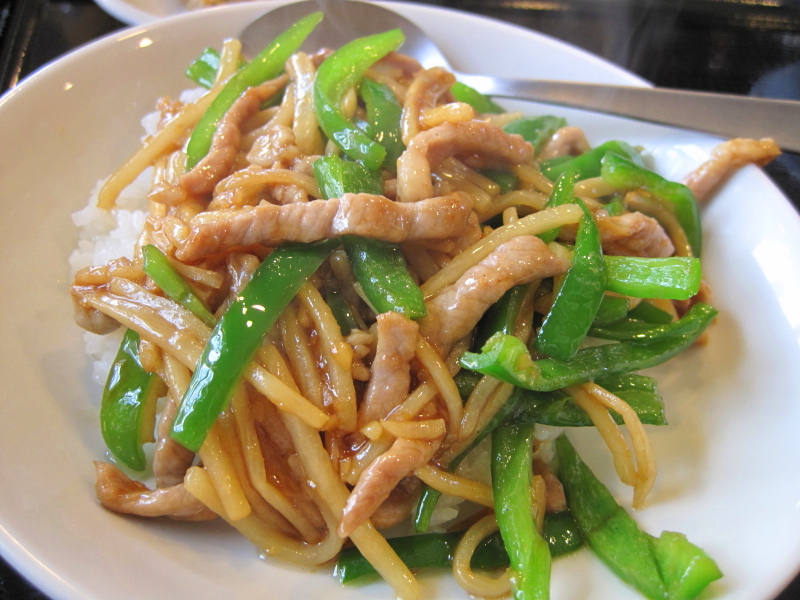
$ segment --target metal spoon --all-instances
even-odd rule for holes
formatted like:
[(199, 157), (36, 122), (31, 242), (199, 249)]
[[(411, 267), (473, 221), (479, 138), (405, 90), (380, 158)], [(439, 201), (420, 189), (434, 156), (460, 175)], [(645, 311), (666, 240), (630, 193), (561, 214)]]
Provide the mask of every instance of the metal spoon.
[(326, 16), (302, 46), (304, 50), (313, 51), (323, 47), (336, 48), (355, 38), (399, 27), (407, 38), (401, 51), (416, 58), (424, 67), (441, 66), (453, 71), (458, 80), (489, 96), (522, 99), (592, 110), (731, 137), (771, 138), (784, 149), (800, 153), (800, 102), (660, 88), (635, 87), (542, 80), (501, 78), (455, 72), (432, 40), (415, 24), (404, 17), (382, 6), (357, 0), (305, 0), (276, 7), (249, 25), (240, 36), (245, 57), (255, 56), (269, 41), (301, 17), (320, 9)]

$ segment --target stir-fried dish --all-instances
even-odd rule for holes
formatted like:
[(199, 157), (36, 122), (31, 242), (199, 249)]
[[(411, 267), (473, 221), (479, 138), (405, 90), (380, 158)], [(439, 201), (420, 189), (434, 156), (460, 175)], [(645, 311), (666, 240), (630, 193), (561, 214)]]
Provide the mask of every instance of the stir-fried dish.
[[(120, 238), (125, 214), (129, 255), (94, 260), (76, 271), (72, 293), (79, 325), (117, 347), (103, 393), (99, 421), (113, 462), (96, 462), (96, 494), (102, 506), (119, 513), (193, 521), (223, 518), (268, 557), (334, 569), (344, 584), (379, 573), (403, 600), (417, 598), (416, 569), (449, 568), (466, 593), (483, 597), (548, 598), (551, 559), (587, 544), (619, 577), (649, 598), (693, 598), (721, 574), (713, 560), (680, 533), (645, 534), (583, 462), (563, 431), (593, 426), (608, 447), (619, 479), (632, 488), (631, 508), (644, 507), (657, 474), (645, 425), (665, 426), (664, 404), (652, 378), (638, 373), (702, 342), (715, 315), (700, 267), (702, 238), (698, 204), (743, 164), (765, 163), (779, 152), (771, 140), (728, 141), (682, 183), (671, 182), (647, 169), (640, 149), (616, 140), (592, 148), (581, 130), (556, 117), (510, 113), (463, 85), (443, 68), (426, 69), (398, 51), (404, 38), (396, 29), (311, 55), (296, 50), (322, 16), (313, 13), (292, 26), (251, 62), (243, 64), (235, 39), (203, 54), (186, 73), (204, 88), (178, 100), (161, 99), (142, 147), (103, 184), (89, 213), (117, 222), (99, 234)], [(89, 222), (83, 250), (99, 247)], [(146, 189), (132, 203), (133, 189), (144, 180)]]

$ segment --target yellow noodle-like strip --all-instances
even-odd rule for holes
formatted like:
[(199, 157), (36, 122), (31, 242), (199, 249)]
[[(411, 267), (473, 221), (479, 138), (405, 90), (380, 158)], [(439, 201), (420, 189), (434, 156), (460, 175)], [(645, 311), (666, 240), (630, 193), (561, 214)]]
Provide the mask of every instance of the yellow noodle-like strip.
[(483, 518), (469, 528), (458, 544), (453, 556), (453, 575), (458, 584), (469, 594), (484, 598), (496, 598), (508, 595), (511, 590), (508, 570), (498, 577), (494, 579), (482, 574), (477, 573), (471, 569), (471, 560), (475, 550), (481, 541), (498, 530), (495, 516), (491, 514)]
[(493, 507), (492, 489), (488, 485), (436, 468), (430, 464), (414, 469), (414, 474), (422, 481), (432, 488), (443, 493), (475, 502), (484, 506)]
[(536, 526), (539, 533), (543, 531), (546, 503), (546, 485), (544, 479), (541, 475), (533, 475), (531, 482), (532, 499), (536, 517)]
[(384, 437), (384, 429), (382, 425), (379, 421), (371, 421), (364, 426), (360, 428), (360, 432), (368, 438), (369, 440), (374, 441), (380, 440), (383, 435)]
[(565, 204), (555, 207), (547, 208), (534, 214), (526, 216), (511, 224), (498, 228), (458, 255), (434, 276), (424, 283), (421, 287), (426, 299), (435, 295), (445, 287), (455, 282), (463, 273), (486, 257), (499, 245), (515, 237), (522, 235), (535, 235), (556, 227), (577, 222), (583, 214), (580, 208), (574, 204)]
[(287, 63), (287, 69), (292, 79), (295, 93), (294, 120), (293, 125), (296, 146), (306, 155), (317, 155), (322, 153), (324, 149), (324, 142), (318, 126), (316, 115), (313, 104), (313, 87), (316, 70), (313, 63), (306, 53), (298, 52), (291, 57)]
[(220, 54), (219, 66), (215, 77), (214, 86), (223, 82), (234, 73), (238, 70), (241, 59), (241, 41), (235, 38), (226, 38), (223, 42), (222, 50)]
[(338, 420), (337, 429), (351, 432), (357, 430), (357, 412), (356, 395), (352, 375), (353, 349), (342, 336), (340, 328), (331, 310), (317, 289), (309, 283), (305, 283), (300, 289), (297, 297), (306, 307), (317, 328), (329, 381), (333, 388), (333, 407)]
[(294, 185), (304, 190), (310, 195), (316, 198), (322, 197), (316, 180), (311, 176), (288, 169), (256, 169), (239, 170), (220, 182), (215, 189), (216, 194), (228, 192), (233, 192), (235, 196), (235, 204), (248, 204), (253, 197), (264, 191), (265, 187), (272, 185)]
[(447, 408), (449, 419), (448, 437), (451, 438), (458, 435), (463, 412), (463, 406), (458, 389), (447, 367), (439, 355), (425, 339), (420, 337), (416, 349), (416, 357), (428, 372), (436, 386)]
[(305, 329), (298, 321), (297, 311), (294, 303), (290, 303), (283, 312), (279, 320), (283, 344), (299, 386), (304, 396), (318, 407), (323, 409), (323, 383), (317, 365), (318, 360), (312, 351), (310, 341)]
[[(207, 327), (204, 339), (199, 340), (164, 318), (155, 310), (125, 298), (101, 292), (86, 294), (86, 301), (97, 310), (112, 317), (162, 348), (166, 352), (171, 353), (190, 369), (194, 370), (210, 333)], [(313, 427), (321, 429), (328, 425), (329, 417), (296, 391), (290, 388), (273, 375), (255, 363), (251, 363), (245, 370), (244, 377), (260, 392), (282, 410), (295, 414)], [(175, 304), (175, 314), (193, 316), (189, 312)]]
[(230, 458), (224, 451), (219, 437), (219, 424), (215, 423), (198, 452), (200, 458), (218, 494), (227, 514), (232, 521), (242, 519), (251, 513), (251, 507), (247, 500)]
[(234, 394), (232, 401), (233, 414), (235, 418), (241, 444), (243, 457), (250, 481), (257, 492), (295, 527), (306, 541), (312, 541), (318, 538), (318, 533), (311, 523), (300, 513), (281, 491), (267, 480), (265, 467), (259, 439), (256, 431), (249, 400), (245, 387), (240, 385)]
[(143, 170), (153, 164), (158, 157), (179, 148), (188, 134), (220, 91), (222, 86), (216, 85), (195, 102), (184, 106), (178, 114), (162, 129), (153, 136), (127, 159), (124, 164), (105, 181), (98, 195), (97, 206), (103, 209), (109, 209), (113, 207), (116, 199), (123, 189), (130, 185)]
[(464, 404), (464, 411), (461, 423), (461, 428), (459, 434), (459, 441), (472, 437), (477, 427), (480, 415), (491, 396), (502, 382), (490, 376), (483, 376), (475, 386)]
[(600, 177), (596, 177), (586, 179), (576, 182), (573, 193), (576, 196), (584, 198), (597, 198), (613, 194), (616, 190), (612, 188)]
[(317, 565), (327, 562), (337, 555), (343, 542), (336, 534), (336, 522), (329, 515), (323, 514), (329, 524), (328, 533), (319, 544), (313, 545), (305, 544), (268, 527), (253, 514), (238, 520), (232, 520), (225, 510), (207, 472), (201, 467), (191, 467), (187, 473), (184, 482), (186, 489), (211, 510), (223, 518), (266, 555), (306, 566)]
[(442, 105), (425, 109), (421, 113), (419, 121), (421, 126), (425, 129), (429, 129), (446, 122), (463, 122), (472, 120), (475, 116), (475, 110), (468, 104), (460, 102), (452, 102)]
[(572, 398), (575, 404), (586, 412), (608, 447), (612, 454), (615, 469), (622, 482), (631, 486), (635, 485), (636, 479), (635, 468), (630, 450), (622, 433), (604, 405), (599, 402), (584, 386), (573, 386), (565, 389)]
[(436, 395), (438, 391), (437, 387), (431, 382), (424, 382), (408, 395), (405, 401), (390, 412), (386, 419), (395, 420), (404, 420), (411, 419), (417, 415)]
[(545, 176), (541, 172), (538, 168), (532, 165), (515, 165), (511, 168), (511, 172), (518, 177), (521, 182), (529, 184), (534, 189), (546, 195), (550, 194), (554, 184)]
[(502, 195), (495, 197), (486, 212), (480, 214), (478, 219), (482, 221), (502, 212), (510, 207), (517, 207), (522, 206), (532, 208), (537, 211), (542, 210), (547, 200), (546, 196), (538, 192), (530, 190), (514, 190)]
[[(310, 481), (320, 492), (332, 514), (340, 516), (345, 506), (349, 493), (332, 464), (329, 456), (323, 447), (319, 432), (290, 414), (280, 413)], [(393, 589), (400, 600), (415, 600), (419, 595), (419, 587), (416, 580), (385, 539), (369, 521), (352, 532), (350, 538), (376, 570)], [(288, 384), (292, 383), (288, 368), (279, 353), (273, 352), (268, 367)]]
[(446, 426), (443, 419), (429, 419), (431, 420), (411, 421), (381, 420), (381, 425), (383, 429), (393, 436), (411, 439), (435, 439), (440, 437), (446, 433)]
[(649, 438), (636, 412), (622, 399), (594, 383), (588, 383), (581, 386), (586, 390), (599, 402), (618, 413), (627, 427), (636, 460), (636, 479), (634, 487), (633, 508), (642, 508), (646, 498), (653, 486), (656, 475), (656, 467), (653, 450)]

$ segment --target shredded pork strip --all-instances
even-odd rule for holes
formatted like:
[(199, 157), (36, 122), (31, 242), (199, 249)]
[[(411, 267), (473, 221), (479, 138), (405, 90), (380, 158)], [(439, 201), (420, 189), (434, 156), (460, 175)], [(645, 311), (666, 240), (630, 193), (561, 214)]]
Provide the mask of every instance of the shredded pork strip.
[(454, 74), (440, 67), (433, 68), (424, 70), (418, 73), (409, 87), (405, 98), (401, 120), (402, 139), (405, 144), (410, 143), (411, 139), (421, 131), (420, 119), (424, 110), (436, 106), (442, 96), (448, 95), (450, 89), (455, 81)]
[(531, 162), (534, 148), (519, 135), (506, 133), (500, 128), (484, 121), (468, 121), (456, 123), (444, 123), (414, 136), (408, 144), (406, 149), (398, 160), (397, 195), (400, 200), (406, 202), (415, 202), (433, 196), (433, 186), (430, 172), (448, 157), (461, 154), (484, 156), (505, 164), (518, 164)]
[(148, 517), (168, 517), (176, 520), (193, 521), (202, 521), (215, 519), (217, 515), (211, 511), (185, 489), (182, 483), (170, 487), (151, 490), (142, 483), (132, 480), (115, 466), (107, 463), (96, 461), (96, 494), (99, 501), (104, 507), (115, 512)]
[(711, 154), (711, 158), (686, 177), (682, 181), (693, 193), (698, 201), (706, 200), (720, 184), (737, 170), (748, 164), (763, 166), (780, 154), (780, 149), (770, 137), (759, 140), (740, 138), (726, 141), (714, 148)]
[(390, 495), (400, 481), (415, 469), (428, 463), (440, 445), (442, 438), (434, 440), (415, 440), (403, 438), (397, 438), (389, 449), (374, 460), (362, 474), (349, 497), (340, 521), (338, 532), (342, 538), (349, 536), (351, 532), (366, 521)]
[(545, 144), (537, 156), (537, 160), (546, 160), (552, 158), (564, 156), (574, 156), (582, 154), (591, 148), (583, 132), (580, 128), (572, 126), (559, 128)]
[(427, 315), (419, 321), (420, 333), (444, 356), (451, 345), (469, 333), (489, 306), (495, 302), (511, 287), (566, 272), (570, 265), (569, 261), (552, 254), (544, 242), (534, 236), (518, 236), (500, 245), (490, 254), (476, 265), (467, 270), (456, 282), (446, 287), (437, 295), (426, 302)]
[(205, 195), (212, 192), (216, 184), (232, 171), (239, 148), (242, 136), (241, 128), (259, 109), (260, 105), (284, 87), (288, 79), (286, 74), (257, 86), (248, 88), (234, 103), (219, 122), (208, 153), (194, 168), (180, 178), (178, 185), (190, 194), (197, 196)]
[(159, 418), (157, 429), (158, 440), (153, 458), (153, 471), (158, 488), (168, 488), (182, 483), (186, 472), (194, 460), (195, 453), (185, 448), (173, 440), (169, 435), (172, 422), (177, 411), (177, 405), (173, 397), (169, 395)]
[(363, 426), (372, 421), (384, 418), (407, 397), (411, 381), (410, 364), (415, 355), (419, 328), (416, 322), (394, 312), (387, 312), (377, 316), (377, 337), (376, 354), (372, 364), (370, 380), (362, 402), (359, 407), (359, 424)]
[[(672, 241), (659, 222), (655, 219), (640, 212), (632, 212), (610, 217), (605, 211), (599, 211), (594, 215), (599, 230), (604, 254), (621, 256), (664, 257), (672, 256), (675, 251)], [(558, 239), (568, 242), (574, 242), (577, 226), (573, 225), (562, 226)]]
[(176, 255), (179, 260), (188, 262), (238, 246), (263, 245), (270, 246), (289, 241), (308, 242), (349, 234), (395, 242), (452, 238), (463, 234), (469, 229), (472, 201), (468, 195), (460, 192), (411, 204), (396, 203), (382, 196), (366, 194), (346, 194), (342, 197), (280, 206), (266, 203), (256, 206), (199, 214), (190, 221), (188, 236), (180, 242)]

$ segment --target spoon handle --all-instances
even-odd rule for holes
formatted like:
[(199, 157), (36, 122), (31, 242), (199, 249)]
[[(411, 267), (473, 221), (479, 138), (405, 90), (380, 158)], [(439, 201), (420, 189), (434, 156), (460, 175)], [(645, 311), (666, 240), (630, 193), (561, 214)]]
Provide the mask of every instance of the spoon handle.
[(457, 73), (458, 80), (485, 94), (492, 96), (530, 100), (597, 111), (721, 135), (727, 137), (771, 138), (783, 149), (800, 153), (800, 102), (660, 88), (634, 87), (541, 80), (508, 79)]

